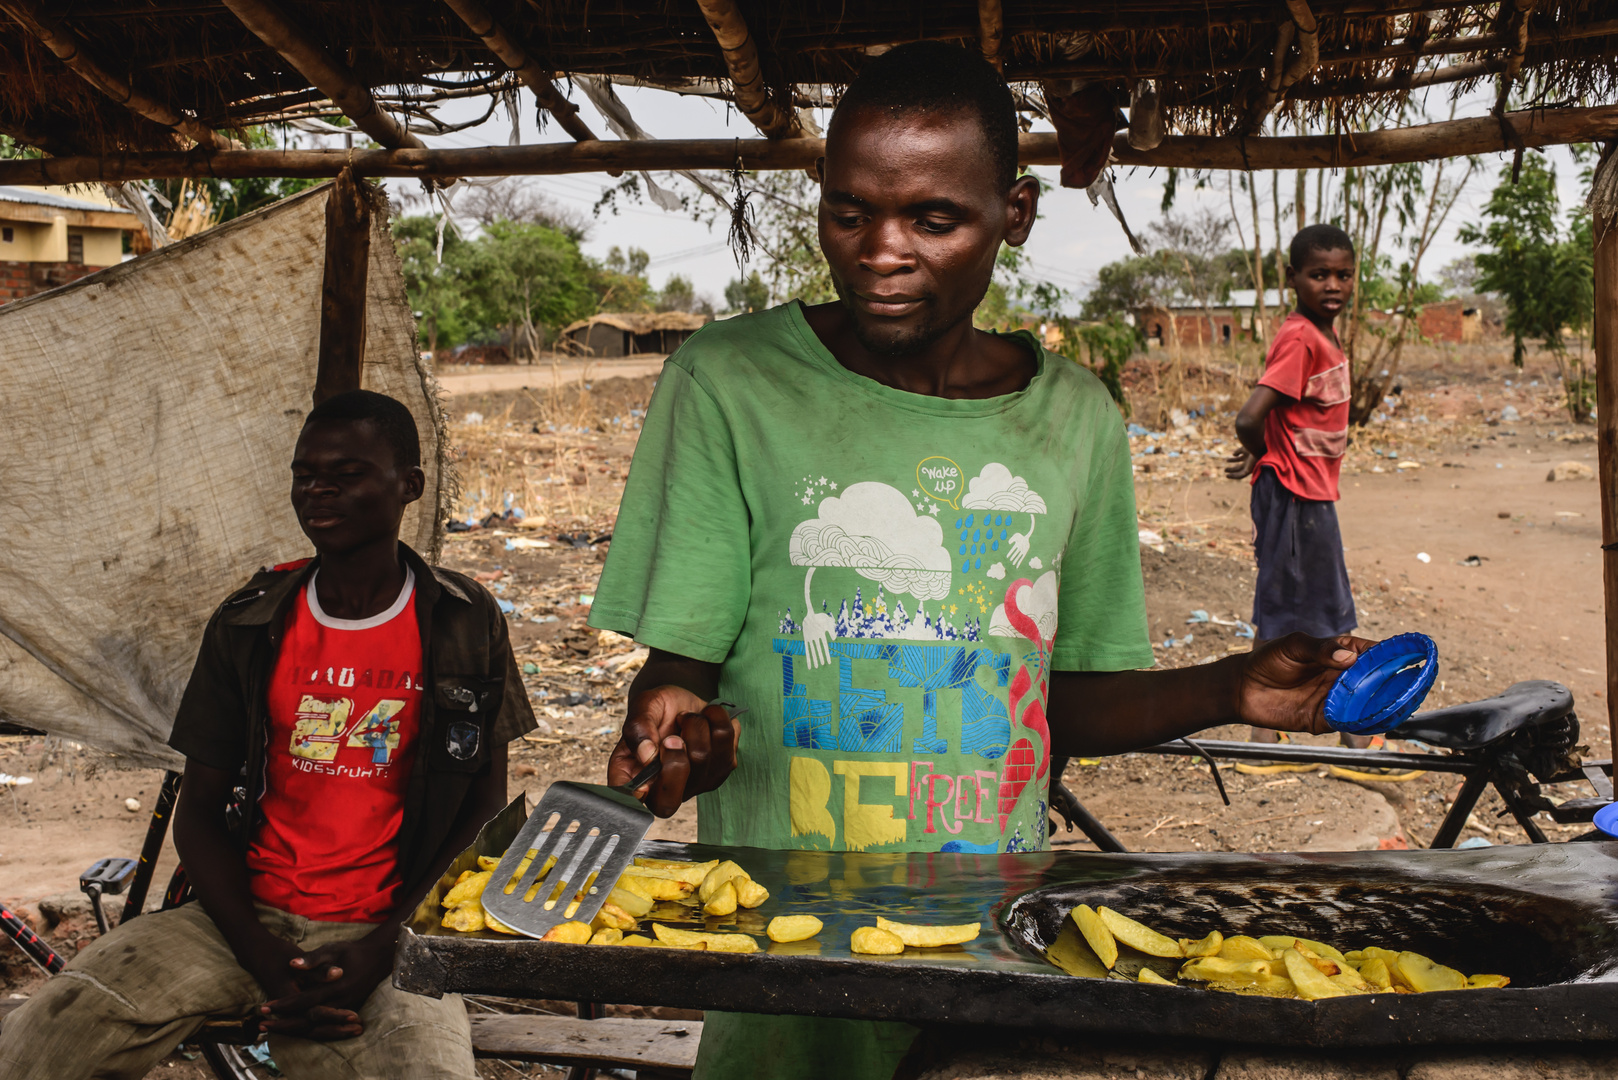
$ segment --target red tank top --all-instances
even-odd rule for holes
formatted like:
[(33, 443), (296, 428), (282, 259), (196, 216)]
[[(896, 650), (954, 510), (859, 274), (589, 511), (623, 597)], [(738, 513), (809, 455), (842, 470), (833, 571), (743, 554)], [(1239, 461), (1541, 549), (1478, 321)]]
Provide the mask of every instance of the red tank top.
[(422, 680), (422, 646), (413, 602), (414, 576), (410, 570), (398, 599), (384, 612), (364, 620), (336, 620), (320, 610), (313, 574), (289, 613), (268, 696), (266, 789), (258, 805), (263, 816), (247, 855), (252, 895), (261, 903), (320, 921), (381, 922), (393, 911), (399, 887), (397, 841), (418, 731)]

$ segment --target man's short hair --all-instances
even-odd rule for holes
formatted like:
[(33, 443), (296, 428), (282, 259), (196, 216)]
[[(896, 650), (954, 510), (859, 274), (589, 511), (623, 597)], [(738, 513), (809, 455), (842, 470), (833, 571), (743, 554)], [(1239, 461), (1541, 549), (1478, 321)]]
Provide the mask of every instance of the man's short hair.
[(1344, 250), (1354, 255), (1354, 246), (1352, 240), (1344, 230), (1336, 226), (1325, 224), (1312, 224), (1298, 231), (1292, 239), (1289, 249), (1290, 265), (1295, 269), (1301, 268), (1311, 253)]
[(391, 449), (396, 467), (403, 468), (419, 467), (421, 463), (420, 443), (415, 419), (405, 404), (386, 395), (366, 390), (352, 390), (335, 394), (316, 405), (306, 417), (305, 426), (318, 421), (371, 422)]
[(1018, 176), (1018, 129), (1013, 94), (1001, 75), (981, 54), (954, 44), (935, 41), (920, 41), (900, 45), (868, 61), (840, 98), (831, 122), (835, 125), (838, 116), (855, 109), (878, 109), (895, 116), (911, 112), (970, 112), (982, 128), (1000, 188), (1007, 191)]

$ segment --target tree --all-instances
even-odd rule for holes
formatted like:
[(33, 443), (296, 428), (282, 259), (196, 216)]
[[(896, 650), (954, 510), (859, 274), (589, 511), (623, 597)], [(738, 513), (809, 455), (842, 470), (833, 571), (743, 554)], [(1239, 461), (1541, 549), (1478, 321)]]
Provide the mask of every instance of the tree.
[(419, 333), (426, 348), (435, 354), (441, 342), (456, 344), (468, 329), (464, 319), (466, 299), (460, 278), (463, 248), (467, 245), (453, 229), (446, 229), (444, 235), (444, 260), (438, 258), (438, 221), (430, 216), (419, 215), (398, 218), (393, 222), (392, 231), (401, 266), (407, 297), (417, 320)]
[(745, 279), (738, 277), (734, 279), (726, 286), (724, 297), (727, 311), (743, 313), (762, 310), (769, 306), (770, 296), (769, 288), (755, 268)]
[(692, 282), (681, 274), (672, 274), (666, 281), (659, 295), (656, 307), (660, 311), (692, 311), (696, 309), (698, 302)]
[(627, 252), (614, 245), (602, 262), (590, 261), (590, 285), (596, 296), (596, 311), (634, 312), (652, 310), (653, 290), (645, 275), (650, 259), (648, 253), (641, 249), (630, 247)]
[(1485, 247), (1473, 256), (1480, 272), (1475, 284), (1480, 290), (1499, 294), (1507, 302), (1506, 328), (1513, 336), (1513, 364), (1523, 366), (1527, 340), (1536, 339), (1556, 360), (1567, 396), (1566, 405), (1574, 421), (1588, 420), (1591, 391), (1582, 353), (1574, 359), (1567, 355), (1562, 330), (1582, 331), (1590, 325), (1593, 313), (1593, 276), (1591, 230), (1587, 211), (1575, 212), (1564, 231), (1558, 224), (1559, 203), (1554, 169), (1537, 152), (1526, 154), (1515, 182), (1506, 168), (1482, 213), (1486, 225), (1468, 224), (1460, 232), (1461, 241)]
[(461, 277), (484, 325), (507, 327), (514, 357), (536, 358), (546, 332), (597, 311), (597, 293), (590, 287), (591, 269), (581, 254), (576, 241), (547, 225), (494, 221), (466, 251)]
[(520, 178), (507, 177), (490, 181), (469, 181), (470, 189), (456, 198), (454, 206), (456, 216), (484, 228), (499, 222), (545, 225), (576, 241), (587, 239), (592, 222), (585, 214), (559, 206)]
[[(190, 186), (200, 190), (211, 208), (214, 223), (223, 223), (324, 182), (319, 180), (298, 178), (242, 178), (238, 179), (203, 179), (190, 181)], [(157, 217), (166, 223), (180, 201), (181, 188), (185, 181), (176, 179), (147, 181), (148, 201)], [(250, 149), (269, 149), (278, 146), (276, 134), (266, 127), (252, 127), (241, 133), (240, 138)]]

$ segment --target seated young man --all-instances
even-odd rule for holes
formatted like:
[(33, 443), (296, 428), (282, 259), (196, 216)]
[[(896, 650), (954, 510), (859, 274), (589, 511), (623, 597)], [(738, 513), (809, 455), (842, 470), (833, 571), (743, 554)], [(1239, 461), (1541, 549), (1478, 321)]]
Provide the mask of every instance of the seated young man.
[[(0, 1033), (0, 1074), (10, 1080), (140, 1077), (213, 1015), (255, 1016), (282, 1073), (293, 1078), (475, 1078), (468, 1021), (460, 998), (429, 999), (395, 990), (389, 978), (398, 930), (449, 863), (506, 802), (506, 743), (535, 726), (500, 611), (487, 591), (463, 575), (428, 565), (399, 539), (401, 517), (425, 486), (415, 421), (404, 404), (373, 392), (353, 391), (333, 396), (311, 411), (293, 453), (291, 503), (318, 556), (262, 572), (225, 600), (210, 621), (169, 741), (188, 760), (174, 820), (175, 844), (200, 902), (140, 917), (95, 941), (8, 1019)], [(247, 798), (236, 826), (225, 813), (244, 769)]]
[[(1017, 852), (1045, 848), (1051, 756), (1115, 754), (1237, 720), (1273, 728), (1323, 730), (1323, 694), (1367, 642), (1290, 635), (1254, 653), (1186, 669), (1153, 672), (1147, 633), (1129, 446), (1120, 413), (1097, 378), (1026, 333), (986, 334), (971, 325), (1003, 244), (1022, 245), (1035, 225), (1038, 183), (1017, 173), (1017, 129), (1010, 90), (977, 53), (938, 43), (898, 47), (868, 63), (837, 105), (820, 165), (819, 238), (839, 300), (812, 307), (796, 302), (704, 327), (667, 362), (648, 411), (590, 621), (646, 643), (651, 656), (634, 683), (608, 781), (621, 784), (657, 755), (665, 765), (642, 797), (664, 816), (700, 792), (699, 839), (726, 846), (878, 852)], [(887, 1080), (916, 1031), (901, 1024), (708, 1013), (697, 1078)], [(715, 695), (750, 709), (745, 740), (721, 707), (704, 707)]]

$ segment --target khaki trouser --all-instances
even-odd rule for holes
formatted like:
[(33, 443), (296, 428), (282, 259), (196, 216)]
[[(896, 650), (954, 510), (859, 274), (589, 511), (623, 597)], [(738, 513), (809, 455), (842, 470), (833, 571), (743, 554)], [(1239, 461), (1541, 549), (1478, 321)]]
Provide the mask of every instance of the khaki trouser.
[[(173, 910), (148, 914), (97, 939), (5, 1020), (0, 1032), (0, 1076), (10, 1080), (138, 1080), (179, 1044), (195, 1035), (208, 1017), (243, 1016), (266, 998), (258, 983), (237, 962), (226, 941), (197, 902)], [(334, 1043), (270, 1035), (269, 1050), (282, 1073), (293, 1080), (384, 1078), (475, 1079), (469, 1024), (461, 998), (450, 994), (437, 1000), (400, 991), (384, 980), (359, 1010), (364, 1034)], [(329, 943), (362, 937), (372, 925), (315, 921), (260, 905), (258, 916), (268, 931), (307, 950)]]

